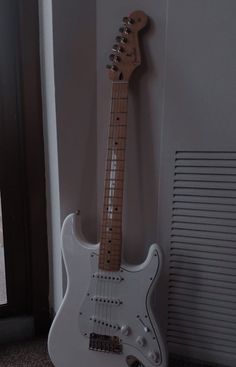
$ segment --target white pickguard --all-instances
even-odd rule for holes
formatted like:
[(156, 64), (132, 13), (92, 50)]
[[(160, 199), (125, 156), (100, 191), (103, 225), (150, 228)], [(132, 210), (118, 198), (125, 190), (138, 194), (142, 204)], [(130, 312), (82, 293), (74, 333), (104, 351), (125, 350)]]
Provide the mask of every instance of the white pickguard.
[[(159, 247), (155, 244), (150, 247), (148, 255), (144, 263), (138, 266), (122, 265), (119, 272), (106, 272), (98, 270), (98, 263), (99, 245), (92, 245), (85, 242), (82, 236), (76, 237), (75, 224), (78, 218), (75, 214), (67, 216), (62, 229), (63, 253), (68, 279), (67, 290), (63, 302), (50, 330), (48, 342), (49, 354), (56, 367), (124, 367), (131, 364), (136, 359), (146, 367), (167, 367), (166, 348), (152, 313), (150, 301), (151, 294), (160, 272), (161, 260)], [(118, 353), (93, 351), (89, 349), (90, 333), (118, 337), (122, 346), (122, 351)]]

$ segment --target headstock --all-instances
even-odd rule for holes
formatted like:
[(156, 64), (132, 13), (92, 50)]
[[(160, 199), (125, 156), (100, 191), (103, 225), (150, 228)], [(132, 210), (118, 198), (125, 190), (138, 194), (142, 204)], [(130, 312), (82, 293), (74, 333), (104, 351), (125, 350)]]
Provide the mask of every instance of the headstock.
[(141, 63), (141, 59), (138, 36), (138, 32), (146, 26), (148, 19), (147, 15), (142, 11), (136, 11), (131, 13), (128, 17), (123, 18), (124, 25), (120, 30), (120, 35), (116, 37), (117, 43), (113, 46), (112, 50), (112, 54), (110, 56), (110, 60), (112, 61), (112, 65), (106, 65), (109, 70), (109, 78), (114, 81), (129, 81), (130, 78), (133, 72)]

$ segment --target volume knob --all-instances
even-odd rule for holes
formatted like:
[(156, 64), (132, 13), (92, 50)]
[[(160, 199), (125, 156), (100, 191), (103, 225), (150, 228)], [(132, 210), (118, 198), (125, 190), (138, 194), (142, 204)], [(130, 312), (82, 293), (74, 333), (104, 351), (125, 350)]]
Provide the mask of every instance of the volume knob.
[(141, 347), (145, 347), (144, 346), (146, 342), (145, 338), (144, 338), (141, 336), (140, 336), (136, 339), (136, 343)]
[(128, 336), (129, 335), (131, 331), (129, 326), (127, 325), (123, 325), (121, 328), (121, 333), (126, 336)]
[(148, 357), (152, 362), (157, 363), (158, 363), (160, 358), (160, 354), (158, 352), (154, 351), (150, 351), (148, 354)]

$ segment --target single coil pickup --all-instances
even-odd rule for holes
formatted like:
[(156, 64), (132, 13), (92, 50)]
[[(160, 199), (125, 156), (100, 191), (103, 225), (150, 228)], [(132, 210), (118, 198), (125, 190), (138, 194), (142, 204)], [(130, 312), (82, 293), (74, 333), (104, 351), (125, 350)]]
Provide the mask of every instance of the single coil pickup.
[(103, 352), (120, 354), (122, 351), (122, 346), (121, 342), (119, 338), (115, 336), (110, 336), (93, 333), (91, 333), (90, 336), (89, 345), (89, 349), (91, 350)]
[(112, 306), (120, 306), (122, 303), (123, 302), (118, 299), (108, 297), (98, 296), (93, 296), (95, 297), (91, 297), (91, 301), (101, 304), (104, 304)]
[(116, 276), (106, 275), (98, 273), (94, 273), (92, 277), (103, 281), (108, 281), (118, 283), (119, 283), (124, 279), (120, 276)]
[(114, 324), (110, 322), (107, 320), (103, 320), (98, 318), (94, 316), (93, 315), (90, 319), (91, 323), (92, 321), (94, 325), (102, 326), (106, 326), (104, 327), (111, 329), (115, 331), (118, 331), (120, 328), (118, 324)]

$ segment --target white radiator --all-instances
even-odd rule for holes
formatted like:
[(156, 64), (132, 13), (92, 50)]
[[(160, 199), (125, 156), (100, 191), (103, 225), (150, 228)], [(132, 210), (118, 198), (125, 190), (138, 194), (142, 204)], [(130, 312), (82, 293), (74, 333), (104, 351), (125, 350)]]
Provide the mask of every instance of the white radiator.
[(212, 152), (180, 151), (176, 153), (175, 163), (170, 258), (169, 272), (168, 317), (168, 328), (167, 339), (171, 351), (201, 358), (204, 354), (216, 361), (225, 359), (232, 366), (236, 364), (236, 152)]

